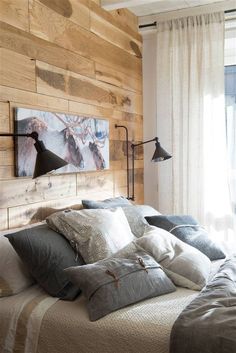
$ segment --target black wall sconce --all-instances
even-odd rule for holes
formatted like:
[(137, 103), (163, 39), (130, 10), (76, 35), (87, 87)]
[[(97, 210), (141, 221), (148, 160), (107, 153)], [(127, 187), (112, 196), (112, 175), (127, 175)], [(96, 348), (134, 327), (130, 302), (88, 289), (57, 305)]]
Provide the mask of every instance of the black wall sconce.
[(47, 150), (43, 142), (38, 139), (38, 133), (34, 131), (28, 134), (24, 134), (4, 133), (0, 133), (0, 136), (4, 136), (5, 137), (9, 136), (16, 137), (20, 136), (34, 138), (35, 142), (34, 146), (37, 151), (35, 166), (34, 170), (33, 179), (43, 175), (49, 172), (60, 168), (68, 164), (67, 162), (49, 150)]
[(129, 185), (130, 181), (129, 176), (129, 145), (128, 130), (126, 126), (120, 125), (115, 124), (115, 128), (124, 128), (126, 133), (126, 146), (127, 166), (127, 199), (135, 201), (135, 186), (134, 188), (135, 182), (135, 170), (134, 166), (135, 156), (135, 148), (142, 145), (155, 141), (155, 150), (153, 156), (151, 160), (153, 162), (158, 162), (166, 160), (171, 158), (172, 156), (166, 151), (162, 148), (158, 139), (158, 137), (153, 138), (153, 139), (142, 142), (136, 144), (132, 143), (130, 147), (131, 147), (132, 151), (132, 196), (129, 195), (130, 191), (129, 190)]

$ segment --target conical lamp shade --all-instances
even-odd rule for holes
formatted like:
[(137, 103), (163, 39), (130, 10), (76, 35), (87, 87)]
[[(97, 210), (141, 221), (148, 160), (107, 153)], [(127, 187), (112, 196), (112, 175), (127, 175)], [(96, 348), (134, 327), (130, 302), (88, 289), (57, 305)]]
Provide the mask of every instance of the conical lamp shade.
[(58, 169), (68, 164), (67, 162), (49, 150), (46, 149), (42, 141), (36, 141), (35, 146), (36, 149), (38, 153), (37, 154), (34, 172), (33, 177), (33, 179), (45, 174), (46, 174), (51, 171)]
[(155, 145), (156, 145), (156, 148), (154, 154), (152, 158), (152, 162), (159, 162), (165, 160), (166, 160), (172, 157), (168, 152), (163, 149), (158, 141), (157, 141)]

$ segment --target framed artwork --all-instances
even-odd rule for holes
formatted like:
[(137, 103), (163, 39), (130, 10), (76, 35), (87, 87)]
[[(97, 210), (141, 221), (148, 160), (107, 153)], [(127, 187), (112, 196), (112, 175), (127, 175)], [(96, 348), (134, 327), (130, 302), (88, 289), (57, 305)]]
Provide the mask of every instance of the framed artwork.
[[(108, 120), (104, 120), (93, 117), (86, 117), (79, 115), (66, 114), (22, 108), (15, 108), (15, 133), (30, 133), (35, 130), (39, 135), (39, 140), (43, 141), (46, 147), (60, 157), (67, 161), (68, 165), (54, 172), (59, 174), (86, 171), (104, 170), (109, 168), (109, 124)], [(25, 137), (16, 137), (16, 146), (15, 150), (16, 156), (16, 176), (20, 177), (33, 175), (36, 152), (33, 139)]]

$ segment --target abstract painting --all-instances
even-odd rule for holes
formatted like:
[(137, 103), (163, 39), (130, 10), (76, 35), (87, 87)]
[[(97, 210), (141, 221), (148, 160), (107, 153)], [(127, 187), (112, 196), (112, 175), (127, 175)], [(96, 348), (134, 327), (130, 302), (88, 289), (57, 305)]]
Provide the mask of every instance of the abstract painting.
[[(15, 133), (30, 133), (35, 130), (39, 135), (39, 140), (42, 140), (47, 148), (68, 162), (69, 164), (62, 168), (58, 169), (55, 173), (70, 173), (84, 171), (104, 170), (109, 168), (109, 124), (108, 120), (104, 120), (93, 117), (87, 117), (79, 115), (66, 114), (22, 108), (15, 108)], [(16, 176), (32, 176), (36, 157), (36, 151), (34, 147), (34, 139), (25, 137), (16, 137)]]

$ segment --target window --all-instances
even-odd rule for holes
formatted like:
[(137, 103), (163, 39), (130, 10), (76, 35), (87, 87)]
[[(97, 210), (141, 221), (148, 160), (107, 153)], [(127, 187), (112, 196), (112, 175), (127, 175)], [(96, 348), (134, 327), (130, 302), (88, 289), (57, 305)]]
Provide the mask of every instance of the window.
[(233, 207), (236, 214), (236, 12), (230, 13), (226, 16), (225, 27), (225, 102), (226, 118), (227, 140), (227, 144), (229, 156), (229, 171), (230, 191)]
[(236, 65), (225, 66), (225, 99), (226, 117), (227, 139), (227, 144), (229, 156), (229, 161), (230, 165), (229, 168), (230, 186), (231, 198), (235, 212), (236, 214)]

